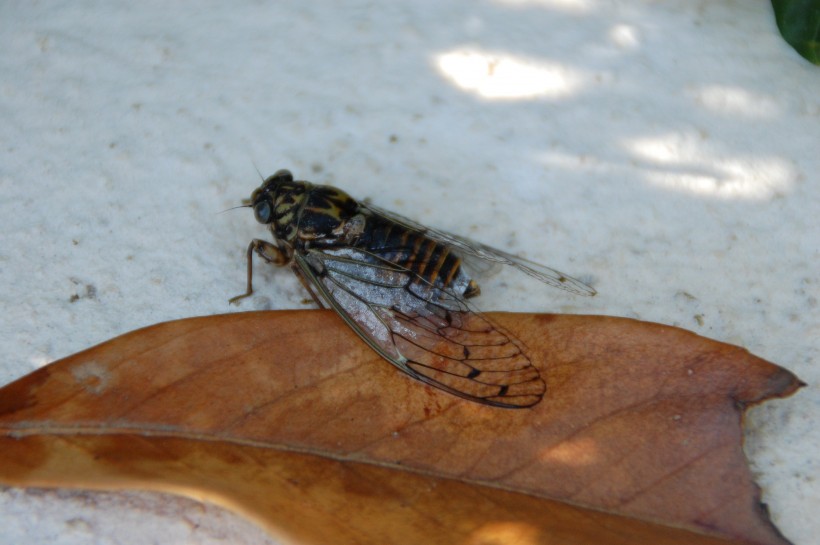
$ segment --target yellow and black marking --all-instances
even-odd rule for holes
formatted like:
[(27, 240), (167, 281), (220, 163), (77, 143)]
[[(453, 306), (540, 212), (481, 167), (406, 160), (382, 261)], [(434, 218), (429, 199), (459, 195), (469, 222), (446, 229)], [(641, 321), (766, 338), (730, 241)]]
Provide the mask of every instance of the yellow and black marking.
[(328, 244), (332, 242), (333, 232), (358, 212), (358, 203), (345, 193), (335, 188), (327, 186), (311, 186), (304, 198), (294, 222), (293, 218), (290, 222), (296, 224), (297, 238), (305, 240), (314, 240), (318, 238), (327, 239)]
[(359, 240), (355, 246), (376, 254), (383, 258), (415, 273), (418, 277), (431, 285), (443, 288), (449, 287), (461, 266), (461, 259), (450, 251), (449, 247), (426, 236), (422, 233), (407, 228), (380, 216), (370, 216), (369, 221), (369, 229)]

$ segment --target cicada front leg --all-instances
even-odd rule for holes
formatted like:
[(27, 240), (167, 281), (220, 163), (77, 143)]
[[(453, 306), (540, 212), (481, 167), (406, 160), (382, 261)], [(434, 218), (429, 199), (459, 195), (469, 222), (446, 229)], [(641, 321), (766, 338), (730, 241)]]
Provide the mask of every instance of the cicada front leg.
[(254, 252), (267, 262), (279, 266), (286, 265), (290, 260), (289, 254), (284, 249), (279, 247), (272, 243), (258, 239), (253, 239), (249, 245), (247, 251), (247, 288), (245, 293), (234, 297), (229, 300), (229, 304), (237, 304), (238, 301), (253, 294), (252, 282), (253, 258)]

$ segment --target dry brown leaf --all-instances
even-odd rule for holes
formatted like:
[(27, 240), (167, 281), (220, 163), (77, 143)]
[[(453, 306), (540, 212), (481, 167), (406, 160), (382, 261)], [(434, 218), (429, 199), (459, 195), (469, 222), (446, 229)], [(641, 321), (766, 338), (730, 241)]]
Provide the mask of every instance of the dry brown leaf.
[(300, 543), (583, 544), (672, 543), (787, 543), (768, 519), (742, 453), (741, 418), (746, 405), (790, 394), (802, 384), (794, 375), (743, 350), (671, 327), (618, 317), (491, 313), (491, 318), (523, 340), (548, 385), (545, 399), (531, 410), (496, 409), (463, 400), (408, 378), (376, 355), (329, 310), (245, 313), (181, 320), (135, 331), (45, 367), (0, 390), (0, 482), (20, 486), (154, 489), (207, 499), (244, 513), (275, 533)]

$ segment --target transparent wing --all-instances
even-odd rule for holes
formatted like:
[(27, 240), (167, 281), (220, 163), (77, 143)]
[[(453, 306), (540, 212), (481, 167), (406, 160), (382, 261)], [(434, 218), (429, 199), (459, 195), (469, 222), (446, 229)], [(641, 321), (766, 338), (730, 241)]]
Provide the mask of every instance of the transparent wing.
[(310, 250), (303, 254), (295, 254), (294, 260), (300, 271), (318, 290), (321, 296), (376, 352), (410, 376), (451, 393), (476, 402), (507, 408), (529, 407), (539, 402), (545, 391), (545, 384), (517, 340), (469, 307), (463, 299), (450, 291), (435, 287), (407, 269), (383, 259), (376, 254), (353, 248)]
[(385, 210), (370, 203), (364, 203), (359, 206), (372, 212), (386, 217), (410, 229), (420, 232), (437, 241), (455, 248), (469, 270), (482, 274), (490, 272), (498, 265), (509, 265), (547, 284), (579, 295), (592, 296), (597, 293), (595, 289), (580, 281), (554, 269), (469, 239), (443, 231), (427, 227), (393, 212)]

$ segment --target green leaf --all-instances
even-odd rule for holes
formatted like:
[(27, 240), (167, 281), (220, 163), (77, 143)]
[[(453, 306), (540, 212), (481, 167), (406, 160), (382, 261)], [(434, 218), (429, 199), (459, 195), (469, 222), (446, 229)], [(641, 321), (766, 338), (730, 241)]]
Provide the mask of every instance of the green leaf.
[(820, 0), (772, 0), (778, 27), (785, 40), (801, 55), (814, 64), (820, 64)]

